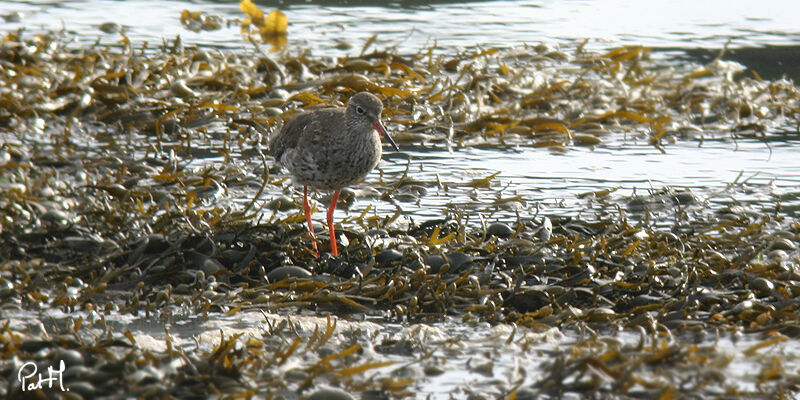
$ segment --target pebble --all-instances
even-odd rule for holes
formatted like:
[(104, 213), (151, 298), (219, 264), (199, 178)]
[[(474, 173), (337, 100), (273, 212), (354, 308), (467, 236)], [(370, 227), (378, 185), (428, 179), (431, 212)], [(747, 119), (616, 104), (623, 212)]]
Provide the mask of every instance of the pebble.
[(98, 26), (98, 29), (103, 32), (109, 34), (120, 32), (122, 28), (119, 24), (112, 22), (107, 22)]
[(430, 268), (430, 272), (435, 274), (440, 272), (442, 267), (445, 263), (444, 257), (440, 254), (430, 254), (425, 257), (425, 262)]
[(62, 211), (58, 210), (50, 210), (39, 217), (44, 222), (48, 222), (61, 225), (66, 224), (68, 218), (67, 214)]
[(376, 261), (380, 264), (385, 264), (400, 260), (403, 258), (403, 253), (395, 249), (387, 249), (380, 252), (376, 257)]
[(450, 272), (455, 272), (461, 269), (470, 263), (474, 261), (474, 257), (471, 256), (462, 252), (450, 252), (445, 255), (446, 259), (450, 265)]
[(326, 388), (318, 390), (306, 399), (309, 400), (355, 400), (355, 398), (347, 392), (340, 389)]
[(72, 236), (69, 236), (62, 239), (62, 244), (67, 248), (78, 251), (85, 252), (89, 252), (94, 250), (100, 247), (102, 245), (98, 241), (93, 238), (89, 237), (88, 238)]
[(56, 361), (63, 360), (67, 366), (75, 366), (84, 365), (84, 358), (82, 354), (76, 350), (68, 349), (55, 351), (52, 358)]
[(116, 198), (123, 199), (127, 199), (130, 194), (129, 190), (124, 186), (120, 184), (116, 183), (103, 188), (104, 190)]
[(541, 398), (539, 393), (529, 388), (522, 388), (517, 390), (515, 400), (536, 400)]
[(271, 210), (286, 211), (294, 209), (295, 205), (291, 198), (284, 196), (280, 196), (271, 200), (267, 203), (265, 207)]
[(573, 144), (580, 146), (594, 146), (602, 143), (602, 139), (593, 135), (587, 134), (574, 134), (573, 139)]
[(298, 368), (293, 368), (285, 371), (284, 377), (287, 381), (292, 382), (297, 382), (302, 381), (308, 379), (309, 375), (308, 372)]
[(797, 249), (797, 245), (789, 239), (785, 238), (778, 238), (773, 241), (770, 245), (770, 249), (774, 250), (778, 250), (793, 251)]
[(441, 375), (445, 373), (444, 369), (437, 365), (429, 365), (431, 364), (424, 366), (423, 371), (426, 376), (437, 376)]
[(226, 249), (221, 251), (219, 256), (222, 263), (230, 268), (237, 264), (241, 262), (250, 254), (252, 249)]
[(306, 278), (311, 277), (311, 273), (305, 269), (297, 266), (291, 265), (286, 265), (274, 269), (267, 274), (267, 278), (268, 278), (270, 282), (278, 282), (292, 277), (301, 278)]
[(214, 255), (217, 251), (217, 245), (211, 240), (207, 237), (203, 237), (198, 243), (194, 245), (194, 250), (199, 253), (206, 255)]
[(672, 199), (675, 204), (680, 205), (687, 205), (696, 203), (697, 199), (695, 195), (690, 191), (681, 191), (683, 192), (678, 192), (673, 195)]
[(170, 245), (166, 238), (160, 234), (154, 234), (146, 237), (147, 243), (145, 249), (145, 253), (151, 254), (160, 253), (168, 249)]
[(586, 319), (590, 322), (607, 322), (612, 320), (616, 318), (616, 313), (610, 308), (603, 307), (599, 307), (590, 310), (586, 315)]
[(759, 277), (754, 279), (750, 282), (750, 286), (757, 291), (760, 295), (768, 295), (773, 293), (775, 286), (773, 282), (763, 277)]
[(665, 299), (661, 297), (647, 294), (643, 294), (635, 297), (631, 300), (631, 304), (635, 306), (641, 306), (655, 304), (660, 304), (665, 303)]
[(768, 253), (767, 254), (767, 258), (773, 261), (779, 261), (777, 262), (784, 261), (788, 259), (789, 259), (789, 255), (783, 250), (778, 250), (780, 249), (776, 250), (773, 250)]
[(204, 257), (203, 261), (197, 266), (207, 275), (214, 275), (221, 271), (222, 271), (226, 268), (220, 262), (213, 258), (208, 257)]
[(3, 15), (3, 18), (6, 22), (11, 23), (16, 23), (21, 22), (22, 18), (23, 18), (23, 14), (15, 11), (7, 14)]
[(487, 229), (487, 234), (501, 238), (507, 238), (514, 234), (515, 231), (508, 225), (504, 223), (497, 222), (489, 225)]
[(283, 114), (283, 110), (281, 108), (275, 107), (266, 107), (263, 109), (263, 113), (268, 116), (279, 116)]

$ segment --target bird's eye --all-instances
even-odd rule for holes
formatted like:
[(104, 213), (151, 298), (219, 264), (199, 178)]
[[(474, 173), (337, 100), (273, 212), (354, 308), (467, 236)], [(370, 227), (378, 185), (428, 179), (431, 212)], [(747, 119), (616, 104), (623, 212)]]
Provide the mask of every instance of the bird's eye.
[(365, 111), (364, 110), (362, 107), (358, 106), (357, 108), (356, 106), (356, 112), (359, 114), (364, 114)]

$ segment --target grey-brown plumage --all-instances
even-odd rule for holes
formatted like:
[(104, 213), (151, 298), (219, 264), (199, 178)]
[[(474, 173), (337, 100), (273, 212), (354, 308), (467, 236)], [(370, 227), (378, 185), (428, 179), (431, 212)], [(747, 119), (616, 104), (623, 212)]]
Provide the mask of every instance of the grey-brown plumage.
[[(313, 239), (313, 229), (311, 224), (310, 207), (307, 200), (307, 190), (308, 186), (321, 190), (333, 190), (334, 194), (328, 213), (328, 222), (331, 239), (331, 249), (334, 256), (338, 255), (333, 224), (333, 214), (340, 190), (361, 180), (378, 164), (382, 153), (379, 132), (398, 150), (397, 146), (388, 134), (380, 121), (382, 102), (373, 95), (362, 91), (351, 97), (346, 108), (329, 108), (304, 113), (290, 119), (279, 133), (271, 139), (269, 153), (289, 171), (295, 184), (302, 184), (304, 188), (304, 209), (311, 234)], [(315, 239), (313, 245), (317, 248)]]

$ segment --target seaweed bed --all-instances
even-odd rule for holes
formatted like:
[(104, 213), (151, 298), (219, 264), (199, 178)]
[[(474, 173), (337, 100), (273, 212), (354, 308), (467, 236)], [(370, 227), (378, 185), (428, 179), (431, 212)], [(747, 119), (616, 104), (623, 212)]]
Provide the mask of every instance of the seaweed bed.
[[(297, 203), (280, 193), (290, 191), (287, 177), (260, 151), (284, 119), (305, 108), (343, 103), (352, 92), (368, 90), (381, 96), (397, 143), (445, 143), (451, 147), (517, 144), (566, 151), (574, 145), (596, 146), (619, 135), (640, 136), (664, 152), (675, 140), (702, 140), (722, 136), (757, 139), (795, 134), (800, 110), (798, 87), (791, 81), (736, 76), (737, 65), (718, 59), (704, 66), (660, 60), (641, 47), (622, 47), (603, 54), (541, 45), (510, 49), (473, 49), (457, 55), (441, 55), (431, 48), (412, 56), (377, 50), (345, 59), (319, 58), (307, 53), (232, 53), (185, 46), (177, 40), (155, 48), (128, 42), (75, 48), (63, 32), (32, 34), (18, 31), (3, 38), (0, 50), (0, 313), (0, 397), (25, 397), (16, 376), (25, 361), (35, 361), (41, 371), (63, 359), (65, 392), (39, 388), (39, 397), (256, 398), (395, 398), (420, 396), (437, 377), (462, 368), (478, 383), (458, 385), (456, 397), (522, 399), (572, 397), (621, 398), (738, 397), (790, 398), (800, 390), (797, 359), (791, 347), (800, 337), (798, 316), (800, 224), (781, 211), (780, 203), (710, 209), (697, 195), (665, 189), (639, 197), (611, 199), (608, 192), (587, 193), (591, 206), (581, 217), (550, 217), (521, 212), (515, 220), (491, 222), (452, 207), (443, 218), (419, 222), (365, 212), (341, 222), (343, 256), (314, 258)], [(398, 176), (381, 174), (371, 196), (386, 201), (443, 183), (417, 181), (410, 170)], [(183, 322), (240, 321), (238, 325), (176, 335)], [(466, 184), (491, 189), (489, 176)], [(498, 207), (520, 200), (498, 197)], [(136, 324), (160, 327), (150, 334)]]

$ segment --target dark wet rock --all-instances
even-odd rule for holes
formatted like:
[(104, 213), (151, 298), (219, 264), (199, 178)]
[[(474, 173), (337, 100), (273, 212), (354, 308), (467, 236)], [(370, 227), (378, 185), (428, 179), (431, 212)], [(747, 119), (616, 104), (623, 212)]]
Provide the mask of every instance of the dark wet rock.
[(450, 252), (445, 254), (446, 261), (450, 264), (450, 272), (457, 273), (464, 270), (470, 266), (474, 262), (474, 257), (468, 254), (461, 252)]
[(425, 256), (425, 262), (430, 268), (430, 272), (435, 274), (440, 272), (442, 267), (445, 263), (445, 259), (442, 254), (436, 253), (438, 254), (429, 254)]
[(426, 376), (438, 376), (443, 374), (447, 371), (444, 369), (437, 365), (432, 364), (428, 364), (423, 367), (423, 371)]
[(172, 293), (182, 295), (189, 295), (193, 293), (194, 291), (192, 288), (192, 286), (185, 283), (181, 283), (176, 285), (172, 291)]
[(770, 249), (775, 250), (793, 251), (797, 249), (797, 245), (792, 241), (786, 238), (778, 238), (771, 242)]
[(534, 390), (530, 388), (522, 388), (516, 391), (516, 396), (515, 400), (539, 400), (544, 398), (541, 394)]
[[(87, 367), (83, 365), (72, 365), (65, 361), (65, 371), (63, 375), (64, 381), (65, 382), (85, 381), (101, 385), (107, 381), (111, 375), (111, 374), (105, 371), (100, 371), (94, 368)], [(59, 367), (58, 365), (54, 365), (54, 367)]]
[(316, 391), (307, 398), (307, 400), (355, 400), (355, 398), (347, 392), (343, 390), (339, 389), (329, 388), (321, 389)]
[(106, 22), (106, 23), (99, 24), (98, 29), (104, 33), (108, 34), (117, 33), (122, 31), (122, 27), (118, 23), (112, 22)]
[(582, 282), (586, 281), (590, 279), (591, 275), (590, 271), (586, 270), (579, 270), (568, 276), (559, 283), (564, 286), (577, 286)]
[(62, 239), (62, 244), (69, 249), (81, 252), (91, 252), (100, 250), (105, 247), (106, 248), (117, 247), (116, 243), (109, 241), (105, 241), (95, 237), (89, 236), (83, 237), (71, 236)]
[(226, 269), (220, 262), (213, 258), (207, 257), (203, 257), (202, 261), (196, 266), (207, 275), (214, 275)]
[(552, 296), (560, 296), (564, 294), (567, 290), (568, 289), (563, 286), (559, 285), (552, 285), (546, 286), (542, 285), (537, 287), (543, 288), (544, 291), (548, 294)]
[(388, 264), (397, 261), (401, 260), (403, 257), (403, 253), (395, 249), (387, 249), (380, 252), (376, 256), (375, 260), (380, 264)]
[(658, 231), (653, 233), (653, 237), (657, 239), (663, 241), (669, 245), (673, 245), (680, 246), (680, 249), (684, 248), (683, 242), (680, 239), (675, 233), (671, 232)]
[(383, 354), (392, 354), (396, 355), (409, 356), (413, 354), (416, 349), (417, 351), (419, 346), (410, 340), (404, 339), (400, 340), (386, 339), (374, 346), (376, 352)]
[(516, 267), (521, 265), (524, 266), (534, 265), (543, 261), (544, 257), (540, 255), (523, 255), (519, 256), (509, 256), (504, 258), (505, 262), (508, 267)]
[(130, 191), (124, 186), (121, 184), (115, 183), (102, 188), (111, 195), (119, 199), (127, 199), (130, 195)]
[(68, 216), (65, 212), (58, 210), (51, 209), (46, 212), (39, 217), (42, 222), (55, 224), (60, 225), (66, 224), (68, 221)]
[(56, 344), (49, 340), (45, 340), (29, 339), (31, 340), (26, 340), (20, 345), (20, 349), (26, 352), (30, 353), (34, 353), (39, 351), (43, 349), (51, 347)]
[(326, 274), (346, 278), (350, 278), (359, 274), (363, 266), (360, 264), (353, 263), (342, 257), (333, 257), (328, 253), (323, 256), (320, 262), (314, 270), (315, 275), (319, 275)]
[(166, 265), (162, 264), (157, 264), (152, 266), (145, 271), (145, 273), (149, 275), (154, 276), (161, 274), (165, 274), (168, 268)]
[(146, 244), (144, 249), (145, 253), (152, 254), (160, 253), (166, 250), (170, 247), (170, 243), (163, 235), (159, 234), (154, 234), (145, 238)]
[(684, 206), (695, 203), (696, 200), (691, 192), (682, 192), (676, 195), (669, 194), (670, 191), (663, 191), (665, 192), (658, 193), (648, 196), (636, 196), (629, 204), (629, 209), (634, 212), (638, 212), (664, 210), (671, 206)]
[(68, 366), (75, 366), (84, 365), (84, 358), (82, 354), (76, 350), (68, 349), (63, 349), (55, 351), (52, 355), (52, 358), (54, 362), (63, 361)]
[(274, 198), (268, 202), (265, 206), (268, 209), (273, 210), (284, 211), (288, 211), (296, 208), (294, 201), (290, 198), (286, 196), (281, 196)]
[(662, 304), (666, 301), (662, 297), (645, 294), (634, 297), (631, 301), (631, 306), (635, 307), (639, 307), (649, 305)]
[(219, 260), (226, 268), (233, 270), (238, 270), (251, 262), (255, 258), (256, 254), (254, 246), (243, 249), (227, 249), (220, 252)]
[(217, 252), (217, 246), (214, 241), (207, 237), (203, 236), (195, 239), (192, 243), (186, 243), (184, 244), (193, 247), (196, 252), (209, 256), (215, 255)]
[(744, 311), (752, 309), (754, 306), (754, 302), (751, 300), (745, 300), (741, 302), (740, 302), (733, 307), (730, 311), (733, 314), (738, 314)]
[(375, 389), (371, 390), (366, 390), (360, 393), (360, 400), (391, 400), (392, 396), (385, 390), (379, 389)]
[(323, 358), (330, 356), (337, 353), (335, 349), (328, 345), (324, 345), (317, 349), (316, 353), (318, 357)]
[(767, 258), (770, 260), (779, 262), (784, 261), (789, 259), (789, 254), (784, 250), (773, 250), (767, 253)]
[(186, 251), (187, 260), (191, 263), (190, 268), (199, 269), (209, 276), (216, 274), (225, 269), (225, 266), (220, 261), (201, 253), (194, 251)]
[(513, 235), (515, 231), (505, 223), (496, 222), (491, 224), (487, 228), (487, 234), (493, 236), (501, 238), (507, 238)]
[(675, 204), (680, 205), (688, 205), (696, 203), (697, 199), (695, 195), (690, 191), (681, 191), (673, 194), (672, 199)]
[(598, 145), (602, 143), (602, 139), (594, 135), (588, 134), (575, 134), (573, 137), (573, 144), (580, 146), (586, 146), (590, 147)]
[(588, 311), (585, 316), (588, 322), (607, 322), (612, 320), (616, 318), (616, 313), (611, 308), (605, 307), (597, 307), (599, 308), (594, 308)]
[(775, 289), (775, 284), (771, 281), (763, 277), (759, 277), (754, 279), (750, 282), (750, 286), (758, 293), (763, 296), (772, 294)]
[(23, 18), (23, 14), (17, 11), (15, 11), (10, 13), (2, 15), (2, 18), (7, 22), (12, 23), (16, 23), (21, 22)]
[(308, 270), (292, 265), (286, 265), (274, 269), (267, 274), (267, 278), (272, 282), (276, 282), (290, 278), (309, 278), (312, 274)]
[(126, 380), (137, 385), (146, 385), (159, 382), (163, 378), (164, 373), (151, 366), (146, 366), (137, 370), (131, 374), (126, 376)]
[(298, 368), (292, 368), (285, 372), (284, 377), (287, 381), (294, 382), (298, 382), (307, 379), (309, 375), (308, 372)]
[(507, 299), (505, 304), (521, 312), (535, 311), (551, 303), (551, 301), (545, 286), (537, 286), (533, 287), (529, 287)]

